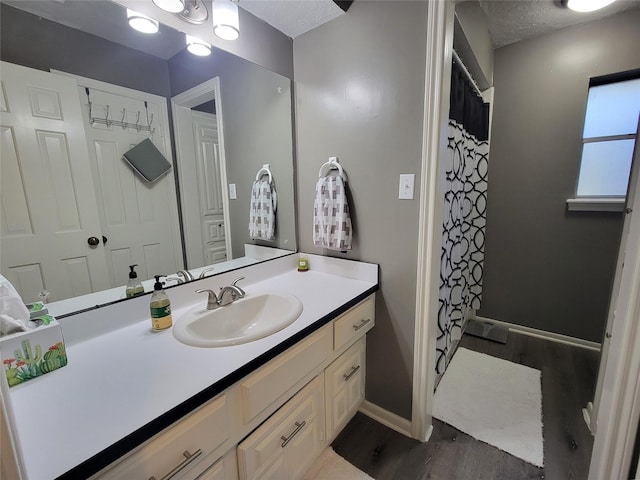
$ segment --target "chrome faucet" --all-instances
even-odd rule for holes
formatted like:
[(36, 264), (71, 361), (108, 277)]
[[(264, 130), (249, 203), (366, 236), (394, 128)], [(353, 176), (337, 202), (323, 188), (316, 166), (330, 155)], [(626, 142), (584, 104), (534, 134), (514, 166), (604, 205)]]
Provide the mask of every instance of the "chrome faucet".
[(230, 286), (221, 287), (217, 296), (213, 290), (207, 289), (199, 289), (194, 292), (199, 293), (208, 293), (207, 310), (211, 310), (228, 305), (232, 303), (239, 298), (242, 298), (247, 294), (241, 287), (237, 286), (237, 282), (246, 278), (244, 277), (240, 277), (232, 282)]
[(195, 280), (195, 279), (191, 273), (187, 270), (180, 270), (175, 274), (179, 277), (184, 277), (184, 282), (186, 282)]
[(241, 287), (237, 286), (237, 282), (246, 278), (244, 277), (240, 277), (232, 282), (231, 286), (226, 286), (221, 289), (218, 295), (218, 306), (224, 306), (228, 305), (239, 298), (243, 298), (246, 294), (246, 293)]
[(194, 292), (199, 293), (208, 293), (207, 310), (213, 310), (217, 308), (220, 304), (218, 298), (213, 290), (207, 289), (199, 289)]
[(207, 272), (213, 271), (214, 269), (213, 267), (209, 267), (209, 268), (204, 269), (200, 274), (198, 278), (201, 279), (205, 278)]

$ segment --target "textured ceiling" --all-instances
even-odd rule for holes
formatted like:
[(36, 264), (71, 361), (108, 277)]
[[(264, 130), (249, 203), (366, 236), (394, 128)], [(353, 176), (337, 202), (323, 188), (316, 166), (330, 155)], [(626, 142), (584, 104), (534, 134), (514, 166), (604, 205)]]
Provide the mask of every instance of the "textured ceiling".
[(292, 38), (296, 37), (345, 13), (331, 0), (239, 0), (239, 6)]
[(479, 4), (486, 14), (490, 33), (490, 35), (495, 49), (528, 38), (545, 34), (555, 30), (603, 18), (630, 9), (640, 8), (640, 0), (619, 0), (608, 6), (595, 12), (585, 13), (574, 12), (562, 6), (559, 0), (479, 0)]

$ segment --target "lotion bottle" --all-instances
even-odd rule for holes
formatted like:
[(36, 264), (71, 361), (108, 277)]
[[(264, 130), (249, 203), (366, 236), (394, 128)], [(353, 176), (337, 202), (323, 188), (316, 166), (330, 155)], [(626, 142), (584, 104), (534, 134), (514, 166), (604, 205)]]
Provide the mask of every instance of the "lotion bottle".
[(129, 275), (129, 279), (126, 288), (126, 297), (129, 298), (144, 293), (144, 288), (141, 282), (137, 277), (137, 274), (134, 269), (138, 265), (136, 264), (129, 266), (130, 270)]
[(156, 281), (154, 285), (154, 291), (151, 297), (150, 304), (150, 308), (152, 327), (154, 331), (158, 331), (166, 329), (172, 326), (172, 322), (170, 302), (169, 298), (163, 288), (163, 284), (160, 280), (161, 275), (156, 275), (155, 277)]

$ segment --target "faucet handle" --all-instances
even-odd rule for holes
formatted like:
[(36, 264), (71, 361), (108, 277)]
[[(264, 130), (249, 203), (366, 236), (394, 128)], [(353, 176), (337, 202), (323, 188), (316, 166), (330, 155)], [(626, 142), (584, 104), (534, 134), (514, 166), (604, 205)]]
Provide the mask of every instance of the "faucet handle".
[(242, 288), (237, 285), (237, 281), (238, 282), (245, 279), (244, 275), (243, 277), (240, 277), (233, 281), (231, 285), (239, 290), (240, 293), (241, 291), (241, 295), (244, 296), (246, 293)]
[(218, 307), (219, 306), (219, 302), (215, 292), (213, 290), (207, 289), (199, 289), (194, 292), (197, 293), (208, 293), (207, 310), (212, 310)]

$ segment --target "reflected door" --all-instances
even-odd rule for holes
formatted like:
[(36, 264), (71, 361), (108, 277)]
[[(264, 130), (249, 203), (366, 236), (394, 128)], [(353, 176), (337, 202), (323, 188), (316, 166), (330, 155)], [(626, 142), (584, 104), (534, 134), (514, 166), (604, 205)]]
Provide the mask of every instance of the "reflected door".
[(2, 62), (1, 75), (1, 174), (0, 200), (1, 204), (1, 272), (13, 283), (25, 302), (37, 301), (39, 292), (45, 288), (51, 293), (50, 300), (54, 301), (90, 293), (108, 288), (106, 261), (86, 142), (76, 84), (72, 79), (59, 77), (37, 70)]
[(192, 111), (192, 121), (196, 151), (196, 164), (199, 182), (198, 186), (203, 240), (203, 252), (205, 260), (205, 265), (227, 261), (224, 212), (222, 192), (223, 185), (222, 178), (217, 123), (215, 115)]
[[(96, 188), (96, 195), (103, 231), (108, 240), (106, 250), (111, 286), (125, 285), (128, 279), (129, 265), (137, 264), (139, 277), (143, 279), (151, 278), (155, 275), (169, 275), (182, 268), (182, 255), (177, 214), (177, 202), (173, 169), (152, 184), (143, 180), (123, 158), (125, 152), (149, 137), (169, 162), (173, 163), (168, 139), (166, 98), (78, 77), (78, 89), (84, 113), (85, 128)], [(89, 121), (89, 100), (92, 116), (105, 121)]]

